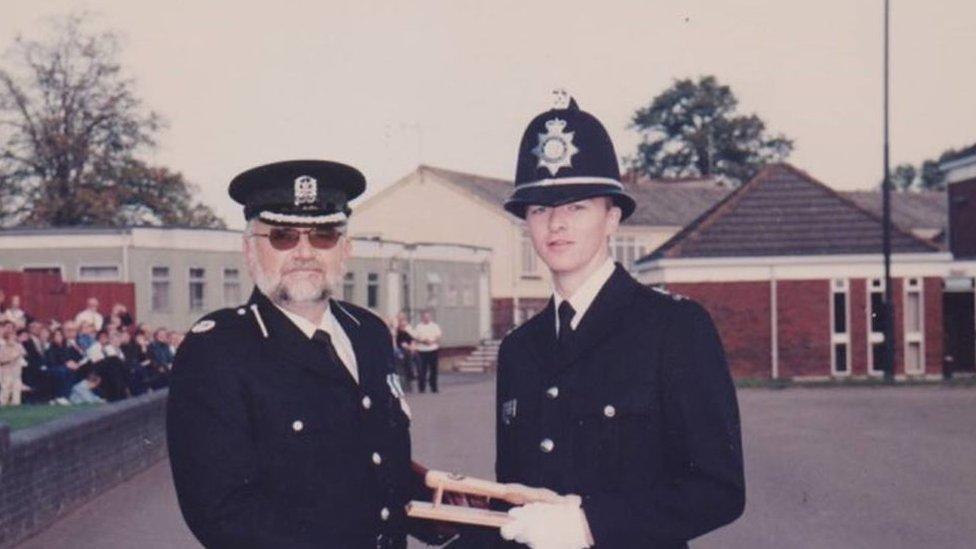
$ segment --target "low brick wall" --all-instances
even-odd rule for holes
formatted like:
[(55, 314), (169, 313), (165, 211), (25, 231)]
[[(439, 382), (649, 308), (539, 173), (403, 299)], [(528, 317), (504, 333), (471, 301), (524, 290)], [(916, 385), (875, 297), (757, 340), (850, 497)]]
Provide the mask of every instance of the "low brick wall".
[(73, 414), (33, 427), (11, 432), (6, 425), (0, 424), (0, 548), (9, 547), (42, 530), (68, 512), (117, 484), (142, 471), (165, 456), (165, 406), (167, 391), (161, 391)]

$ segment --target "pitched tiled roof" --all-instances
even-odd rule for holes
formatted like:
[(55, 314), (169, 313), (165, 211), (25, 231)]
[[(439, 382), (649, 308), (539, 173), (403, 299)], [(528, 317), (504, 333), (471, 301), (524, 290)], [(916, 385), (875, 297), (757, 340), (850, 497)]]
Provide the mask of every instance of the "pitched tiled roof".
[[(882, 226), (880, 218), (803, 172), (787, 164), (775, 164), (763, 168), (757, 176), (722, 200), (652, 253), (648, 258), (727, 257), (797, 255), (826, 255), (880, 253), (882, 244)], [(897, 253), (939, 252), (939, 248), (895, 227), (892, 232), (892, 250)]]
[[(645, 180), (634, 183), (625, 183), (627, 190), (634, 198), (637, 204), (636, 212), (624, 223), (628, 225), (657, 226), (672, 226), (681, 227), (692, 221), (731, 192), (730, 188), (719, 185), (709, 180), (680, 180), (676, 181)], [(488, 177), (428, 166), (420, 166), (419, 171), (430, 173), (463, 189), (483, 200), (500, 207), (511, 194), (513, 189), (513, 181)]]
[[(915, 192), (896, 192), (891, 194), (892, 219), (895, 224), (906, 230), (928, 230), (941, 233), (947, 225), (948, 217), (947, 195), (945, 191), (925, 191)], [(879, 218), (882, 216), (882, 195), (880, 191), (853, 191), (841, 193), (852, 200), (861, 208), (867, 210)]]

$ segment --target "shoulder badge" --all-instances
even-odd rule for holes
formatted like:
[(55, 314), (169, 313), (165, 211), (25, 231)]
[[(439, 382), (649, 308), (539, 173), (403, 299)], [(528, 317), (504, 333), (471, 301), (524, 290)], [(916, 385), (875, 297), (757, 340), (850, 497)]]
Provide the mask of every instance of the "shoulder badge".
[(203, 333), (208, 331), (214, 328), (217, 322), (207, 319), (209, 320), (202, 320), (198, 322), (189, 330), (193, 333)]
[(510, 425), (515, 418), (517, 414), (517, 399), (510, 399), (512, 400), (505, 401), (502, 405), (502, 421), (504, 425)]

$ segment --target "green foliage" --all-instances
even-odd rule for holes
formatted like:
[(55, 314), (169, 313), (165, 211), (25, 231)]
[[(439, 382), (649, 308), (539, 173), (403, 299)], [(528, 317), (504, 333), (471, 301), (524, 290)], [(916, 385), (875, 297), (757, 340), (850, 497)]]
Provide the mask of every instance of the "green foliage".
[(632, 118), (631, 127), (641, 134), (642, 140), (635, 155), (625, 160), (633, 171), (655, 178), (717, 177), (735, 184), (743, 183), (753, 176), (763, 164), (784, 160), (790, 154), (794, 143), (782, 135), (768, 136), (764, 121), (755, 114), (741, 115), (736, 113), (738, 101), (729, 86), (721, 85), (714, 76), (704, 76), (695, 81), (690, 79), (676, 80), (672, 86), (654, 98), (650, 104), (637, 110)]
[(18, 37), (6, 54), (11, 64), (0, 68), (0, 226), (19, 225), (34, 226), (165, 224), (203, 224), (198, 226), (221, 227), (225, 225), (207, 207), (193, 201), (194, 188), (177, 173), (147, 164), (140, 158), (156, 146), (156, 136), (164, 124), (160, 116), (145, 109), (135, 92), (134, 80), (125, 76), (119, 63), (119, 40), (113, 32), (89, 32), (87, 15), (75, 14), (54, 21), (52, 35), (43, 41)]

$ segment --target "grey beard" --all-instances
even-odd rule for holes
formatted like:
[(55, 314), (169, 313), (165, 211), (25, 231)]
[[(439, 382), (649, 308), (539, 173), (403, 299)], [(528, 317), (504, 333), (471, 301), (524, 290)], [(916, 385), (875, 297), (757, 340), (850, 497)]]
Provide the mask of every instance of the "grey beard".
[[(296, 303), (283, 283), (280, 283), (274, 287), (268, 297), (275, 303), (282, 306)], [(301, 301), (301, 303), (314, 303), (318, 304), (326, 302), (332, 298), (332, 292), (330, 288), (322, 288), (318, 295), (310, 299)]]

